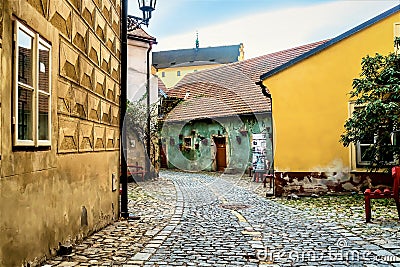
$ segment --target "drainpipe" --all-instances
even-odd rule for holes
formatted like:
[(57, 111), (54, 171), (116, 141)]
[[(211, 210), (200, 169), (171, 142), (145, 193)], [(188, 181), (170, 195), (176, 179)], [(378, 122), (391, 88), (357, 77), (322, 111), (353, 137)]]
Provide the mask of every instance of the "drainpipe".
[[(274, 126), (273, 120), (272, 105), (273, 107), (272, 95), (268, 92), (266, 86), (262, 83), (261, 79), (260, 81), (256, 82), (256, 85), (260, 86), (263, 95), (270, 99), (271, 109), (271, 128), (272, 136), (271, 140), (272, 162), (270, 167), (272, 170), (272, 174), (275, 177), (274, 171), (274, 133), (274, 129), (273, 124)], [(274, 190), (276, 190), (276, 186), (274, 185)], [(273, 192), (274, 194), (275, 196), (275, 192)], [(274, 177), (274, 181), (275, 179)], [(274, 182), (275, 185), (275, 181)]]
[(122, 190), (121, 195), (121, 199), (120, 216), (125, 219), (129, 217), (128, 206), (128, 196), (127, 192), (128, 188), (127, 183), (127, 170), (128, 172), (127, 164), (125, 156), (127, 155), (127, 145), (126, 132), (124, 129), (124, 121), (126, 113), (127, 105), (127, 13), (128, 5), (127, 0), (122, 0), (121, 13), (121, 29), (120, 27), (121, 35), (121, 78), (120, 109), (120, 158), (121, 172), (120, 181)]
[(147, 101), (147, 110), (146, 114), (147, 116), (147, 130), (146, 128), (147, 135), (146, 146), (148, 158), (146, 161), (146, 172), (147, 178), (151, 178), (150, 172), (151, 160), (151, 155), (150, 157), (151, 150), (150, 146), (151, 146), (150, 125), (151, 121), (150, 106), (151, 103), (150, 98), (150, 77), (151, 73), (150, 64), (150, 55), (152, 48), (152, 42), (149, 42), (149, 47), (147, 51), (147, 81), (146, 85)]

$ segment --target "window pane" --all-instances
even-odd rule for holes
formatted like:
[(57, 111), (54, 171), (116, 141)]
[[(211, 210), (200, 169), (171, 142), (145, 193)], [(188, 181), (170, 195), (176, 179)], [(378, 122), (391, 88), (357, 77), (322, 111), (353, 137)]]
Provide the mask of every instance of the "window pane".
[(20, 29), (18, 31), (18, 81), (27, 85), (31, 86), (33, 85), (32, 76), (32, 71), (33, 69), (32, 64), (32, 60), (33, 52), (32, 54), (33, 42), (33, 38)]
[(32, 104), (32, 99), (33, 95), (32, 91), (19, 87), (18, 90), (18, 123), (17, 121), (18, 127), (18, 140), (33, 140), (33, 127)]
[(374, 144), (374, 134), (367, 134), (362, 138), (360, 139), (360, 143), (363, 144)]
[(367, 151), (369, 147), (370, 146), (360, 146), (361, 155), (360, 155), (362, 163), (363, 162), (368, 162), (372, 160), (373, 158), (373, 157), (370, 152)]
[(40, 44), (39, 45), (39, 68), (38, 66), (39, 74), (39, 90), (46, 91), (44, 92), (49, 92), (49, 49), (44, 46)]
[(395, 162), (394, 161), (394, 154), (392, 153), (385, 153), (382, 157), (382, 159), (380, 159), (387, 163)]
[(39, 123), (38, 128), (39, 136), (39, 140), (49, 140), (49, 96), (44, 94), (39, 94), (39, 104), (38, 102), (39, 108)]

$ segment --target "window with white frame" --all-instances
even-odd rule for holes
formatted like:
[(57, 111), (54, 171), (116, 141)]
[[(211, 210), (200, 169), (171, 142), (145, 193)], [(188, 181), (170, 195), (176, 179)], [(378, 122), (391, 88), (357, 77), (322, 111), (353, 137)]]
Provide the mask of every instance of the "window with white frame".
[(51, 45), (39, 36), (39, 34), (34, 32), (16, 20), (14, 39), (15, 43), (14, 60), (13, 64), (14, 68), (14, 104), (13, 113), (14, 135), (14, 145), (19, 146), (51, 146), (51, 77), (50, 73), (51, 67)]
[(372, 156), (368, 154), (368, 148), (372, 145), (374, 144), (374, 135), (372, 134), (368, 136), (363, 138), (363, 139), (358, 142), (357, 141), (356, 150), (357, 164), (360, 165), (368, 165), (372, 159)]
[[(374, 155), (368, 150), (372, 145), (376, 143), (377, 139), (377, 133), (370, 133), (360, 140), (356, 145), (356, 159), (357, 165), (363, 166), (364, 165), (369, 165), (375, 155)], [(388, 134), (387, 139), (385, 138), (382, 145), (388, 146), (392, 146), (394, 144), (392, 139), (393, 139), (393, 129), (396, 128), (392, 125), (381, 126), (380, 130), (383, 132), (392, 132), (391, 134)], [(380, 159), (390, 164), (394, 163), (395, 159), (393, 154), (388, 154), (386, 155), (380, 155)], [(354, 107), (354, 110), (359, 109), (364, 107)]]

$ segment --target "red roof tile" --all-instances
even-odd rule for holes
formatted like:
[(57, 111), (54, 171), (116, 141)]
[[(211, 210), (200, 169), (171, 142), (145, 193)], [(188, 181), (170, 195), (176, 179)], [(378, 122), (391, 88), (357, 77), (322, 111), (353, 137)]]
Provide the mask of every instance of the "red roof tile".
[(139, 28), (128, 32), (127, 34), (127, 38), (130, 39), (139, 39), (148, 42), (156, 43), (156, 38), (150, 35), (145, 31), (141, 28)]
[(168, 91), (167, 90), (166, 86), (165, 85), (161, 79), (157, 77), (158, 83), (158, 88), (162, 90), (164, 92)]
[(271, 111), (270, 100), (263, 95), (259, 86), (255, 84), (259, 79), (260, 75), (285, 63), (328, 41), (328, 40), (318, 42), (301, 46), (230, 64), (223, 66), (187, 74), (177, 85), (166, 92), (169, 97), (181, 98), (186, 100), (175, 108), (168, 116), (167, 120), (174, 121), (218, 117), (267, 112)]

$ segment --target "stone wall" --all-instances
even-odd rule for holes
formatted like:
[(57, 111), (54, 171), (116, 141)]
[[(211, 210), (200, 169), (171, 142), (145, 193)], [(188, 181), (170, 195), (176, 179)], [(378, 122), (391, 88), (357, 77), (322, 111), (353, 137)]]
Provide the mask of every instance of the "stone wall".
[(331, 173), (327, 172), (275, 172), (275, 196), (286, 196), (293, 193), (297, 195), (325, 194), (330, 193), (358, 192), (362, 192), (367, 188), (382, 188), (386, 186), (392, 186), (391, 174), (381, 173), (370, 173), (362, 172), (358, 173), (344, 172), (335, 172)]
[[(119, 211), (118, 193), (119, 161), (120, 44), (120, 0), (6, 0), (0, 2), (0, 80), (1, 126), (0, 213), (0, 266), (18, 266), (38, 263), (45, 258), (55, 254), (60, 244), (66, 244), (77, 241), (117, 219)], [(51, 58), (52, 62), (51, 79), (52, 90), (51, 101), (52, 132), (51, 147), (13, 147), (12, 98), (14, 87), (11, 77), (13, 77), (13, 26), (16, 19), (37, 33), (52, 45)]]

